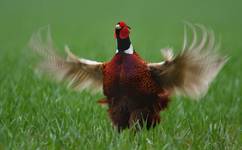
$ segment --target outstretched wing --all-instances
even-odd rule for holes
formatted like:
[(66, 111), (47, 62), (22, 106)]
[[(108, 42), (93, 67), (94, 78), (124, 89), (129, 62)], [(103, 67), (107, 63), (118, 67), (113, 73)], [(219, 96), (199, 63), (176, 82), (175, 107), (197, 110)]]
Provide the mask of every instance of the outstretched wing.
[(43, 58), (39, 64), (39, 70), (49, 74), (57, 80), (60, 81), (67, 81), (69, 87), (79, 90), (87, 89), (92, 91), (95, 92), (102, 90), (103, 78), (102, 70), (103, 66), (103, 63), (85, 59), (80, 59), (72, 53), (70, 51), (68, 47), (66, 45), (65, 49), (68, 55), (66, 59), (57, 54), (53, 44), (49, 29), (47, 32), (47, 36), (45, 40), (42, 38), (41, 34), (41, 30), (35, 33), (34, 33), (30, 41), (29, 46)]
[[(166, 49), (162, 51), (165, 61), (157, 63), (149, 63), (148, 66), (153, 77), (158, 83), (160, 87), (168, 90), (173, 91), (184, 94), (195, 99), (199, 98), (205, 94), (208, 89), (209, 85), (216, 76), (228, 59), (218, 54), (217, 50), (219, 46), (215, 44), (215, 37), (213, 31), (207, 30), (204, 26), (200, 25), (195, 26), (188, 24), (191, 29), (193, 33), (193, 38), (192, 43), (188, 46), (187, 39), (187, 33), (185, 29), (184, 38), (183, 50), (175, 57), (173, 57), (173, 53), (171, 49)], [(201, 36), (200, 42), (197, 42), (197, 29), (198, 27), (201, 31), (202, 38)]]

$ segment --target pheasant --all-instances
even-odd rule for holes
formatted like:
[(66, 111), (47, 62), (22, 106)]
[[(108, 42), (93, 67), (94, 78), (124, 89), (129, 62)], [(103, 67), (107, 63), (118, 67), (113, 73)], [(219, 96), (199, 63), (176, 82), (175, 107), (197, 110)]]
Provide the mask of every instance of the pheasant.
[[(189, 97), (192, 99), (199, 99), (206, 94), (210, 84), (227, 61), (227, 58), (218, 54), (217, 50), (219, 47), (215, 42), (215, 37), (213, 31), (207, 29), (201, 25), (197, 25), (187, 24), (185, 29), (189, 27), (193, 36), (191, 44), (188, 44), (187, 31), (185, 30), (183, 47), (181, 51), (178, 55), (174, 56), (172, 49), (165, 49), (161, 51), (165, 61), (154, 63), (147, 62), (140, 57), (133, 47), (130, 38), (130, 34), (131, 28), (123, 21), (116, 23), (114, 35), (117, 42), (116, 49), (116, 53), (110, 61), (104, 62), (99, 62), (78, 57), (71, 52), (67, 46), (65, 48), (67, 55), (66, 59), (57, 54), (51, 38), (49, 30), (45, 41), (41, 36), (41, 31), (34, 33), (30, 41), (30, 47), (44, 58), (39, 64), (39, 69), (54, 77), (58, 81), (67, 81), (69, 87), (79, 90), (83, 90), (88, 89), (95, 92), (103, 90), (105, 97), (97, 102), (108, 105), (108, 114), (114, 126), (120, 131), (126, 128), (131, 128), (135, 126), (150, 128), (156, 126), (160, 121), (160, 112), (165, 109), (170, 101), (171, 94), (181, 94)], [(201, 30), (201, 38), (198, 38), (197, 30)]]

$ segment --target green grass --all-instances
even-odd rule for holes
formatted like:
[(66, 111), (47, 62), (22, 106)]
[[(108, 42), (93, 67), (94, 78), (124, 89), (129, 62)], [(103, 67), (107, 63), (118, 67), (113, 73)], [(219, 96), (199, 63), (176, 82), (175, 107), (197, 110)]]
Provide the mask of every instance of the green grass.
[[(112, 149), (217, 149), (242, 149), (242, 73), (241, 69), (242, 63), (241, 59), (242, 51), (242, 21), (241, 16), (242, 4), (239, 0), (227, 1), (194, 1), (190, 0), (180, 1), (103, 1), (50, 1), (24, 0), (20, 1), (0, 0), (0, 97), (0, 149)], [(161, 113), (162, 123), (154, 129), (148, 131), (144, 130), (134, 136), (128, 129), (119, 134), (112, 127), (105, 108), (101, 107), (95, 102), (104, 95), (92, 95), (86, 92), (80, 93), (69, 90), (62, 86), (36, 75), (33, 70), (36, 59), (27, 47), (28, 40), (33, 32), (46, 25), (51, 25), (54, 40), (62, 54), (64, 44), (68, 44), (73, 51), (80, 56), (101, 61), (109, 60), (114, 53), (115, 42), (113, 38), (114, 24), (121, 20), (125, 20), (132, 28), (132, 40), (134, 46), (144, 59), (151, 61), (160, 61), (159, 48), (171, 46), (177, 50), (181, 47), (184, 20), (205, 25), (214, 29), (217, 36), (222, 39), (221, 53), (228, 55), (230, 59), (211, 86), (207, 95), (198, 102), (191, 101), (182, 97), (173, 97), (169, 107), (166, 111)]]

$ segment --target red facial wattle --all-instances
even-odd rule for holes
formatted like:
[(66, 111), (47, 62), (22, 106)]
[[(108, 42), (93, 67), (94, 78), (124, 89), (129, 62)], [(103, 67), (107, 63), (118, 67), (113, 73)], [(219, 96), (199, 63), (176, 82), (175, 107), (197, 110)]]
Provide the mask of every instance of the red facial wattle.
[(126, 26), (124, 27), (123, 27), (120, 31), (119, 35), (120, 39), (124, 39), (128, 38), (130, 32), (128, 27)]
[(125, 22), (121, 21), (122, 22), (119, 22), (120, 27), (122, 28), (126, 26), (127, 26)]
[(130, 27), (126, 25), (126, 23), (122, 21), (120, 22), (116, 25), (114, 34), (114, 38), (125, 39), (129, 37), (130, 31)]

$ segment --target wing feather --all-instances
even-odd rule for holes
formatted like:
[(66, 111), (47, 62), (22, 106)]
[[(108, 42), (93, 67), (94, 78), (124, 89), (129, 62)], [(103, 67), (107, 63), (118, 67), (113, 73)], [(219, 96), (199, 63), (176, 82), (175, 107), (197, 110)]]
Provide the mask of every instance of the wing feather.
[(71, 52), (67, 46), (65, 46), (65, 50), (67, 54), (67, 59), (65, 59), (56, 53), (58, 51), (54, 48), (53, 44), (49, 29), (48, 28), (47, 35), (45, 40), (41, 37), (42, 29), (32, 35), (29, 45), (31, 49), (32, 49), (40, 55), (42, 59), (38, 66), (39, 70), (45, 73), (49, 74), (53, 77), (58, 81), (68, 81), (68, 87), (78, 90), (82, 90), (87, 89), (93, 92), (97, 92), (102, 90), (103, 80), (103, 76), (102, 71), (103, 67), (103, 63), (85, 59), (82, 58), (80, 59), (75, 55)]
[[(193, 33), (193, 38), (192, 43), (188, 47), (187, 36), (187, 32), (185, 27), (183, 50), (175, 57), (171, 57), (172, 51), (171, 49), (165, 49), (162, 53), (165, 59), (165, 61), (158, 63), (149, 63), (148, 66), (154, 79), (160, 86), (162, 88), (177, 92), (177, 93), (181, 93), (195, 99), (197, 99), (206, 94), (210, 84), (224, 65), (228, 59), (226, 57), (219, 55), (217, 51), (218, 47), (215, 42), (215, 36), (213, 31), (207, 30), (204, 26), (200, 25), (193, 26), (195, 25), (187, 24), (191, 29)], [(201, 36), (202, 36), (198, 44), (197, 33), (198, 28), (202, 31)]]

